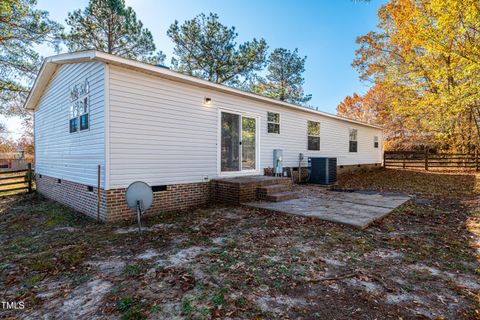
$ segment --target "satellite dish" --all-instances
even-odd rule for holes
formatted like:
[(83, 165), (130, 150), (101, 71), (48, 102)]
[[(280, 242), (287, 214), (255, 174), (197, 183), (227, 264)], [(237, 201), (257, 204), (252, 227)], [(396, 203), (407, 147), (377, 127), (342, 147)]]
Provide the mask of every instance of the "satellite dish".
[(151, 187), (145, 182), (138, 181), (130, 184), (126, 192), (126, 197), (127, 205), (133, 210), (137, 210), (137, 202), (140, 201), (143, 211), (144, 211), (151, 207), (153, 200), (153, 193)]
[(147, 209), (150, 208), (153, 202), (153, 192), (150, 186), (144, 182), (138, 181), (130, 184), (127, 189), (125, 197), (128, 207), (132, 209), (137, 216), (137, 220), (139, 227), (139, 231), (141, 231), (141, 225), (140, 218)]

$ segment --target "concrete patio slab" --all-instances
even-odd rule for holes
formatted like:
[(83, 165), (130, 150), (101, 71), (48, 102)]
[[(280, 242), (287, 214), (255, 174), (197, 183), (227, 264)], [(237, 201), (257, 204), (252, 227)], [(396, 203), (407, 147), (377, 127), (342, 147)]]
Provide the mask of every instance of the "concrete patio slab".
[(363, 191), (347, 192), (339, 192), (325, 191), (312, 196), (311, 195), (276, 203), (261, 201), (246, 203), (247, 206), (280, 212), (319, 218), (323, 220), (345, 224), (360, 228), (365, 228), (373, 222), (386, 216), (394, 209), (409, 200), (411, 197), (405, 194), (383, 193)]

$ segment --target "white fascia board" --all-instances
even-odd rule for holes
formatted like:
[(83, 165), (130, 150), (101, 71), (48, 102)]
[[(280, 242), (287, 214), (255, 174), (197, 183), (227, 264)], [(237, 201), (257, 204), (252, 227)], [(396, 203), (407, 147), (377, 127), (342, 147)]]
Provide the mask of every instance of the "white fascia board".
[(28, 110), (34, 111), (41, 97), (51, 78), (57, 69), (59, 65), (63, 64), (72, 63), (76, 63), (86, 61), (92, 61), (95, 57), (95, 50), (88, 50), (90, 51), (85, 51), (73, 53), (62, 54), (46, 58), (43, 62), (39, 72), (36, 79), (24, 104), (24, 107)]

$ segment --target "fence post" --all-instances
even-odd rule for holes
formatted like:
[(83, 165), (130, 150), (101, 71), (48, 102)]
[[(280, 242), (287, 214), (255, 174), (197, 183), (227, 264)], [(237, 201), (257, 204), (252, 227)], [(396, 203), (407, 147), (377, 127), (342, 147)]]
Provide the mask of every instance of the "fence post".
[(405, 164), (406, 160), (406, 155), (407, 154), (403, 153), (403, 169), (407, 168), (406, 167), (406, 162)]
[(476, 149), (475, 158), (475, 163), (476, 171), (479, 171), (480, 170), (479, 163), (479, 154), (478, 149)]
[(428, 149), (426, 149), (425, 152), (425, 170), (427, 171), (429, 170), (428, 165)]
[(102, 166), (98, 165), (97, 170), (97, 222), (100, 222), (100, 210), (101, 194), (100, 190), (101, 180), (101, 167)]
[(32, 193), (32, 170), (31, 163), (28, 163), (28, 193)]
[(385, 169), (387, 167), (386, 158), (386, 154), (384, 150), (383, 155), (383, 163)]

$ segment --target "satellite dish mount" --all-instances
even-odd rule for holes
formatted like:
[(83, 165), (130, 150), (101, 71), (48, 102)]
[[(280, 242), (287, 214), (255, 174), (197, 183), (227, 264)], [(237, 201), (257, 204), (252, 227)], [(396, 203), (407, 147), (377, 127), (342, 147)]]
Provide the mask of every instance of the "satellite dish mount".
[(144, 211), (143, 207), (142, 202), (143, 201), (139, 200), (138, 199), (136, 208), (137, 216), (137, 221), (139, 229), (139, 232), (141, 232), (141, 215), (143, 215)]

